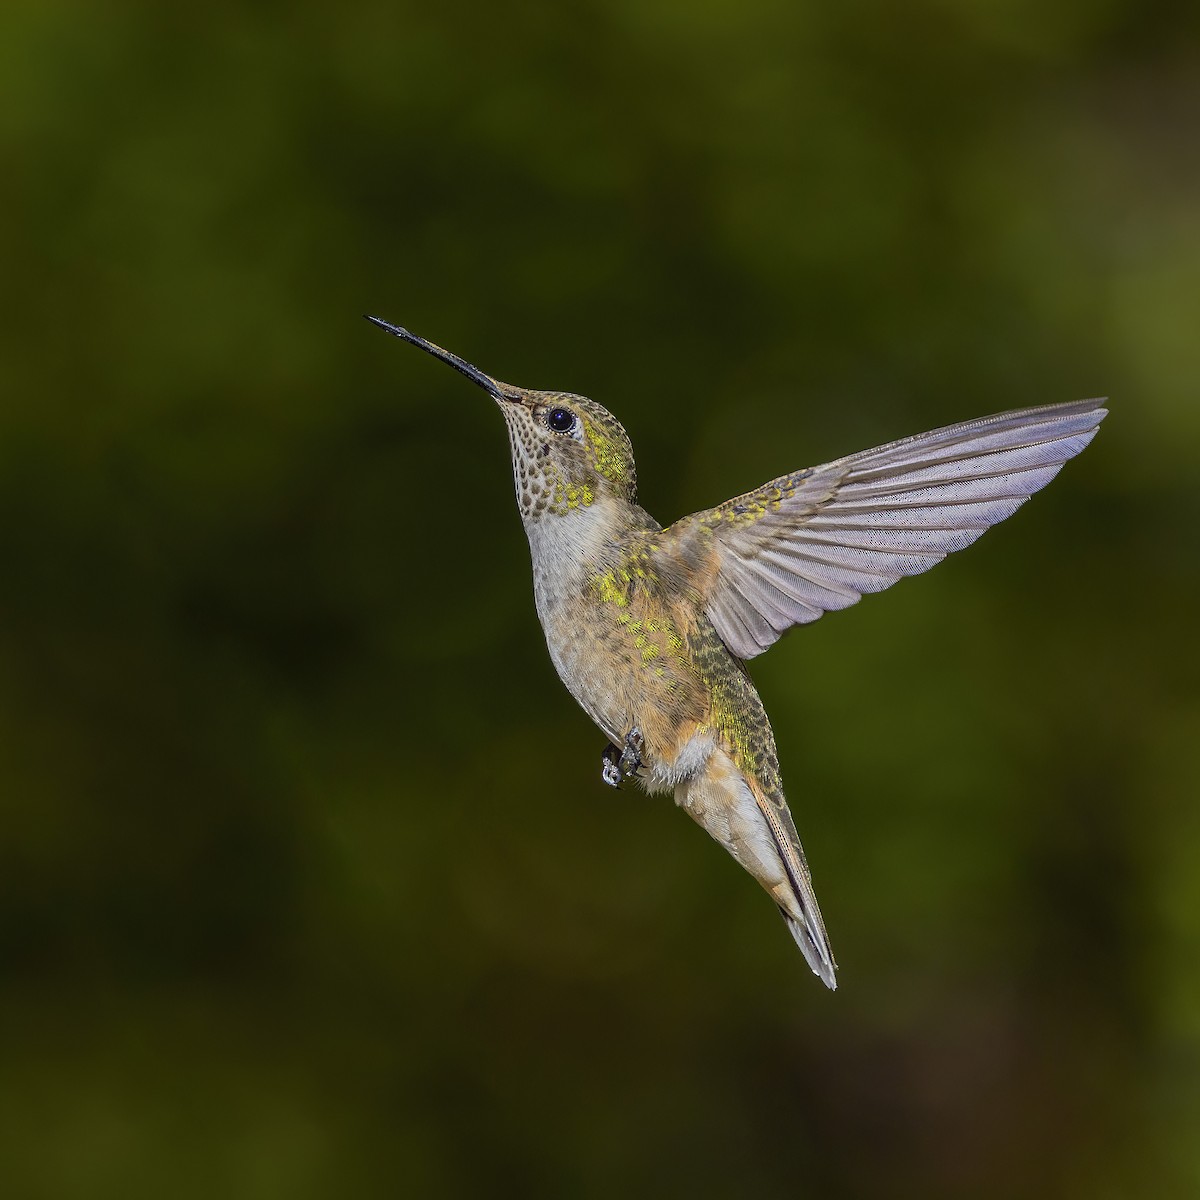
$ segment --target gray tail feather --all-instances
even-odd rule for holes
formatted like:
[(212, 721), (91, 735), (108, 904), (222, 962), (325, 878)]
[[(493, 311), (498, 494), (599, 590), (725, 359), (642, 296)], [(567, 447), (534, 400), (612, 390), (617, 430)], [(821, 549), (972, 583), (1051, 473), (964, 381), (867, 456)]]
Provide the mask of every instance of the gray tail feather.
[(810, 927), (808, 922), (796, 919), (783, 906), (778, 907), (793, 937), (813, 972), (830, 990), (836, 990), (837, 984), (835, 974), (838, 966), (834, 960), (818, 914), (817, 919), (817, 934)]
[(743, 775), (745, 780), (772, 835), (791, 886), (791, 905), (778, 904), (790, 931), (812, 971), (830, 990), (836, 990), (836, 967), (801, 845), (792, 818), (782, 794), (777, 792), (774, 802), (753, 776)]

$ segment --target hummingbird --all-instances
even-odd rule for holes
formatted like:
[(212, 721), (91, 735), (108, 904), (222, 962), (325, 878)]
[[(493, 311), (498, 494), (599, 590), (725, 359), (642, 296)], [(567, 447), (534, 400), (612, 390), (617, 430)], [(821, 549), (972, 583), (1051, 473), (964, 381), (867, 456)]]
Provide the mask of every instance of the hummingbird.
[(667, 793), (770, 894), (813, 973), (834, 990), (837, 970), (797, 830), (785, 797), (772, 727), (745, 664), (789, 631), (928, 569), (1015, 511), (1091, 441), (1107, 411), (1099, 399), (1020, 409), (948, 426), (778, 477), (752, 491), (663, 527), (638, 504), (632, 443), (620, 422), (596, 401), (572, 393), (514, 388), (410, 331), (375, 317), (366, 319), (456, 369), (492, 397), (507, 423), (517, 504), (531, 551), (535, 603), (553, 665), (568, 690), (609, 741), (601, 757), (601, 778), (613, 787), (632, 777), (650, 794)]

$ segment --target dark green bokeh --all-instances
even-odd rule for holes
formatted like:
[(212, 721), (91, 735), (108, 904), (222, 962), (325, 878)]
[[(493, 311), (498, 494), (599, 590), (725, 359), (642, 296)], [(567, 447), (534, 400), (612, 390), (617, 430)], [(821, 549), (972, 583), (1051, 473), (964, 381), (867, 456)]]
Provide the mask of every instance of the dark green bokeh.
[[(0, 253), (5, 279), (0, 355), (0, 1017), (0, 1191), (11, 1197), (759, 1196), (764, 1197), (1185, 1197), (1200, 1192), (1200, 713), (1196, 677), (1200, 424), (1200, 27), (1165, 5), (1131, 0), (705, 3), (160, 5), (16, 0), (0, 20)], [(811, 977), (764, 895), (669, 802), (602, 788), (601, 739), (554, 678), (535, 619), (500, 418), (464, 380), (362, 322), (364, 310), (404, 323), (516, 384), (584, 391), (619, 413), (638, 447), (643, 502), (664, 521), (797, 467), (936, 425), (1012, 407), (1111, 394), (1113, 414), (1092, 447), (1013, 520), (933, 573), (790, 637), (756, 664), (842, 974), (832, 996)]]

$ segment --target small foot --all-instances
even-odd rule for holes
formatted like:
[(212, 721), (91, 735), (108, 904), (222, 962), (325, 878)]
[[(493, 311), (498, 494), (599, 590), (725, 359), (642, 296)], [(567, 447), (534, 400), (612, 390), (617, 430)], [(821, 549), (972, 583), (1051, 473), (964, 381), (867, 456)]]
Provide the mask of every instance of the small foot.
[(605, 783), (618, 789), (623, 781), (638, 771), (642, 765), (642, 754), (644, 750), (644, 739), (639, 729), (635, 726), (625, 738), (623, 748), (619, 750), (614, 744), (610, 743), (602, 753), (602, 778)]
[(642, 765), (642, 757), (645, 747), (643, 735), (635, 725), (626, 736), (623, 749), (618, 763), (622, 778), (635, 774)]
[(619, 788), (622, 780), (619, 762), (621, 757), (615, 745), (609, 742), (602, 754), (602, 776), (603, 782), (614, 788)]

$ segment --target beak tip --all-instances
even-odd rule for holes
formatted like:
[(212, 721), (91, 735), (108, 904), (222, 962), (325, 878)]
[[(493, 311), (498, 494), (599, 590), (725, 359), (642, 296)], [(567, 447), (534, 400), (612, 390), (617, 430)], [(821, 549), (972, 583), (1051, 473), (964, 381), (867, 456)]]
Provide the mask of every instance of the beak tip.
[(399, 326), (394, 325), (380, 318), (367, 314), (362, 314), (366, 320), (408, 343), (416, 346), (451, 366), (497, 399), (501, 399), (501, 385), (478, 369), (457, 356)]

